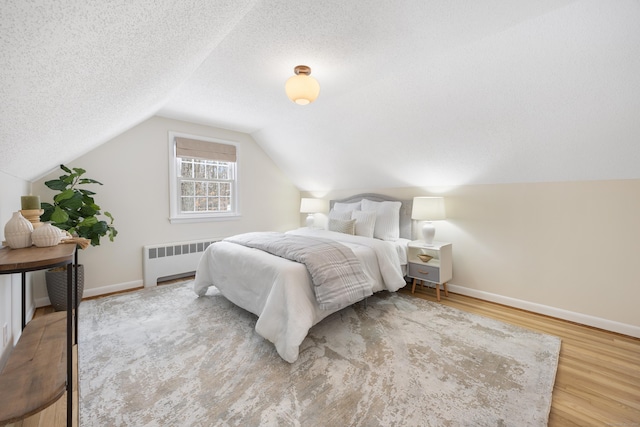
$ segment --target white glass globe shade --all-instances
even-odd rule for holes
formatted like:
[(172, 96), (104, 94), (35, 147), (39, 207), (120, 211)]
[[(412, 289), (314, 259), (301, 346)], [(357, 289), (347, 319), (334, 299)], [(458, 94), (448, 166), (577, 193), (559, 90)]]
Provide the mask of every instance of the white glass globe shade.
[(306, 105), (316, 100), (319, 94), (320, 89), (319, 84), (316, 79), (310, 76), (302, 74), (292, 76), (288, 79), (285, 85), (286, 94), (292, 101), (299, 105)]

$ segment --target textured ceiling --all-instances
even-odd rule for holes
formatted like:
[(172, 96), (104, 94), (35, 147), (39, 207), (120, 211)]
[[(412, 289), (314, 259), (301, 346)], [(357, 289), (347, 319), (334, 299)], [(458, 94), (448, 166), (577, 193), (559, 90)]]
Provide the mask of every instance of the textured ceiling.
[[(640, 178), (640, 2), (636, 0), (610, 0), (514, 2), (510, 0), (333, 1), (77, 1), (35, 3), (18, 1), (3, 3), (0, 15), (0, 95), (0, 171), (30, 180), (88, 151), (154, 114), (250, 133), (297, 186), (305, 190), (450, 185), (486, 183)], [(283, 84), (298, 64), (309, 65), (321, 86), (320, 98), (310, 106), (296, 106), (285, 97)]]
[(253, 6), (254, 2), (246, 0), (135, 0), (84, 0), (42, 1), (2, 0), (0, 7), (0, 144), (1, 150), (0, 171), (29, 180), (44, 174), (61, 163), (74, 159), (155, 114), (175, 89), (192, 74)]

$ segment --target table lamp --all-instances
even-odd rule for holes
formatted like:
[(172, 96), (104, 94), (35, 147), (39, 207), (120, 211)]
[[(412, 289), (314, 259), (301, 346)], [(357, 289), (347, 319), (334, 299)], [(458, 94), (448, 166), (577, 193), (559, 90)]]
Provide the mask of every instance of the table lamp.
[(308, 228), (313, 228), (315, 221), (314, 214), (326, 211), (327, 205), (326, 201), (322, 199), (310, 198), (301, 198), (300, 213), (307, 213), (306, 224)]
[(422, 230), (423, 240), (427, 246), (432, 246), (435, 234), (435, 228), (432, 223), (433, 221), (446, 219), (446, 215), (444, 201), (444, 197), (414, 197), (411, 218), (415, 220), (426, 221), (423, 223)]

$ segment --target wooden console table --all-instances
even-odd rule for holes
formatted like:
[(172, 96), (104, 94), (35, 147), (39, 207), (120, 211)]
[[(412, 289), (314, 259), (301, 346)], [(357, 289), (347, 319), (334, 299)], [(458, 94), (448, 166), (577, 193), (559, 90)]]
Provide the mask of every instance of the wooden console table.
[[(61, 244), (51, 247), (39, 248), (34, 246), (22, 249), (0, 248), (0, 274), (10, 274), (21, 273), (22, 285), (22, 334), (0, 376), (0, 425), (16, 422), (40, 411), (54, 403), (67, 391), (67, 426), (72, 426), (73, 386), (73, 377), (72, 352), (74, 343), (73, 336), (77, 345), (77, 311), (72, 308), (72, 291), (77, 302), (77, 252), (75, 244)], [(67, 311), (42, 316), (26, 324), (26, 272), (67, 266)], [(73, 264), (76, 268), (75, 281), (73, 284)], [(66, 362), (66, 383), (64, 372), (64, 362)], [(66, 346), (63, 344), (66, 332)]]

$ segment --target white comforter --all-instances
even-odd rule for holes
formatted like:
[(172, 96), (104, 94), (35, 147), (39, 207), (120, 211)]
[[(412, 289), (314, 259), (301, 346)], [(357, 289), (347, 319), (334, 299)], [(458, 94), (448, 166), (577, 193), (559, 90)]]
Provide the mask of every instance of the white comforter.
[[(197, 269), (194, 290), (200, 296), (204, 295), (210, 286), (215, 286), (231, 302), (257, 315), (256, 332), (273, 343), (281, 357), (292, 364), (298, 357), (299, 347), (312, 326), (337, 310), (321, 310), (316, 301), (310, 276), (304, 265), (268, 254), (262, 251), (223, 241), (210, 245), (204, 253)], [(384, 289), (394, 292), (405, 285), (396, 243), (316, 229), (299, 229), (288, 233), (316, 236), (337, 240), (350, 247), (361, 262), (365, 273), (370, 280), (373, 293)]]

